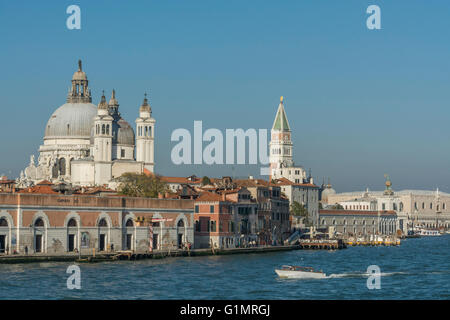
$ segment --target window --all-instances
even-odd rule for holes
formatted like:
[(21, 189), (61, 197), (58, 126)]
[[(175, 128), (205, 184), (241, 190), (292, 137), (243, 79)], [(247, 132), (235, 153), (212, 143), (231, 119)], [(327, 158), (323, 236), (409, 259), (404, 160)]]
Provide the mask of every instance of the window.
[(101, 227), (106, 227), (107, 225), (107, 223), (105, 219), (103, 218), (99, 221), (98, 226)]
[(386, 207), (384, 202), (382, 205), (382, 210), (386, 210)]
[(35, 221), (34, 226), (37, 227), (43, 227), (44, 225), (44, 223), (42, 219), (40, 218), (39, 218)]
[(68, 227), (76, 227), (77, 225), (76, 220), (73, 218), (71, 218), (68, 223), (68, 225), (67, 223)]
[(211, 205), (210, 208), (210, 213), (214, 213), (214, 205)]
[(426, 208), (425, 207), (424, 201), (422, 204), (422, 209)]
[(121, 157), (124, 158), (125, 156), (125, 150), (123, 149), (121, 149)]
[(195, 205), (195, 213), (199, 213), (199, 206), (197, 205)]
[(197, 219), (195, 222), (195, 230), (196, 232), (200, 232), (201, 231), (200, 227), (200, 223)]
[(102, 128), (102, 134), (105, 134), (105, 126), (103, 123)]
[(210, 226), (211, 226), (211, 230), (209, 231), (213, 232), (216, 232), (216, 221), (212, 220)]
[(133, 221), (130, 217), (130, 219), (128, 219), (126, 223), (126, 227), (133, 227), (134, 225)]
[(6, 219), (5, 218), (1, 218), (0, 221), (0, 227), (8, 227), (8, 223)]
[(433, 207), (433, 205), (434, 204), (430, 203), (430, 209), (434, 208)]

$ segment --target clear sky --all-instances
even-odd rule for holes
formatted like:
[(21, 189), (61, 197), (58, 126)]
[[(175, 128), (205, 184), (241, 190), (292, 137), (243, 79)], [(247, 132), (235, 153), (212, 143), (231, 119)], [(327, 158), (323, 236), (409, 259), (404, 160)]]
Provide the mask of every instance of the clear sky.
[[(285, 107), (293, 134), (295, 163), (311, 170), (318, 183), (328, 176), (337, 191), (383, 189), (384, 173), (390, 174), (394, 190), (413, 188), (450, 190), (450, 40), (450, 2), (442, 0), (387, 1), (371, 0), (313, 1), (258, 1), (254, 0), (202, 1), (61, 1), (0, 1), (0, 107), (1, 113), (0, 138), (0, 172), (15, 178), (28, 163), (30, 154), (37, 154), (47, 120), (57, 107), (64, 104), (71, 77), (80, 58), (89, 79), (95, 105), (99, 102), (101, 91), (106, 90), (108, 100), (112, 89), (116, 89), (122, 116), (133, 125), (145, 92), (149, 93), (154, 116), (156, 120), (156, 172), (166, 175), (258, 175), (259, 167), (251, 166), (176, 166), (170, 162), (170, 152), (175, 143), (170, 142), (170, 133), (177, 128), (192, 129), (194, 120), (202, 120), (204, 128), (271, 128), (280, 96), (285, 96)], [(368, 30), (366, 26), (366, 8), (372, 4), (380, 5), (382, 30)], [(66, 9), (71, 3), (81, 6), (81, 30), (68, 30)]]

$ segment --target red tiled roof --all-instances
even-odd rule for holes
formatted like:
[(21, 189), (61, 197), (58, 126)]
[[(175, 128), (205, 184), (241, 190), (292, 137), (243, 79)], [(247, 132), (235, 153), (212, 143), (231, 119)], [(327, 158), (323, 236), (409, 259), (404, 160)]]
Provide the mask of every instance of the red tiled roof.
[(198, 198), (196, 200), (197, 202), (200, 201), (214, 202), (219, 201), (224, 201), (222, 196), (216, 193), (210, 192), (202, 192)]
[(283, 177), (283, 178), (276, 179), (274, 184), (272, 184), (276, 186), (283, 185), (289, 185), (298, 186), (315, 188), (319, 188), (320, 187), (316, 185), (311, 183), (295, 183), (288, 179)]
[(232, 181), (237, 184), (239, 186), (251, 187), (264, 186), (268, 186), (271, 184), (267, 181), (262, 179), (238, 179)]
[(59, 194), (59, 193), (53, 190), (50, 185), (39, 185), (38, 183), (38, 185), (18, 191), (18, 193), (25, 193), (44, 194)]

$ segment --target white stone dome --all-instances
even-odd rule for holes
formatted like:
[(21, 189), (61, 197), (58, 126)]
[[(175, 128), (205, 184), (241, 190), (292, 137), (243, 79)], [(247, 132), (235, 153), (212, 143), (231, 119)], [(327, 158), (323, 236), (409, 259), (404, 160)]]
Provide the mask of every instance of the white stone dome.
[(330, 186), (332, 185), (327, 185), (327, 187), (323, 190), (321, 194), (321, 198), (322, 200), (327, 201), (329, 196), (332, 195), (336, 194), (336, 191)]
[(46, 126), (44, 139), (51, 139), (56, 137), (71, 138), (85, 138), (89, 139), (91, 135), (91, 129), (93, 125), (93, 120), (97, 113), (97, 107), (91, 103), (66, 103), (57, 109), (52, 115), (48, 121)]

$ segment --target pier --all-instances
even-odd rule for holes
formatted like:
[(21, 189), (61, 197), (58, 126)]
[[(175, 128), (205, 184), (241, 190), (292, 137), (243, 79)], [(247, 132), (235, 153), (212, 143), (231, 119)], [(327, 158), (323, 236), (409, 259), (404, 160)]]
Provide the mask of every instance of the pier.
[(147, 259), (161, 259), (171, 257), (189, 257), (219, 255), (244, 254), (270, 253), (276, 252), (307, 249), (326, 250), (342, 249), (346, 248), (345, 243), (336, 241), (337, 242), (330, 241), (324, 242), (314, 242), (295, 245), (275, 246), (268, 246), (241, 248), (233, 248), (221, 249), (213, 248), (185, 250), (161, 250), (150, 252), (144, 252), (122, 251), (91, 254), (76, 254), (72, 253), (60, 254), (44, 254), (22, 255), (4, 255), (0, 256), (0, 264), (31, 263), (54, 262), (66, 262), (89, 263), (113, 261), (131, 261)]

